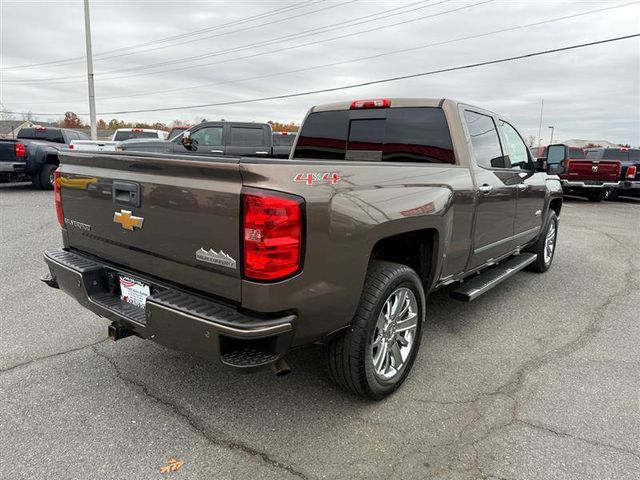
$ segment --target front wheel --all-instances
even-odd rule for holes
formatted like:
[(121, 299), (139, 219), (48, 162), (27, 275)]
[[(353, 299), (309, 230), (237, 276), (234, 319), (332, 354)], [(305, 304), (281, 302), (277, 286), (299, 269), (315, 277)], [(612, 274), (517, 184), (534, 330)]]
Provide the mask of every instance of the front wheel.
[(546, 223), (537, 241), (529, 249), (530, 252), (537, 254), (537, 260), (528, 266), (529, 270), (541, 273), (546, 272), (550, 267), (554, 257), (557, 238), (558, 226), (558, 220), (555, 211), (550, 210), (548, 214)]
[(405, 380), (415, 360), (420, 344), (425, 312), (425, 296), (421, 281), (417, 274), (408, 266), (382, 261), (373, 261), (368, 270), (359, 306), (349, 329), (330, 343), (328, 349), (328, 361), (330, 374), (337, 384), (365, 398), (379, 400), (394, 392)]

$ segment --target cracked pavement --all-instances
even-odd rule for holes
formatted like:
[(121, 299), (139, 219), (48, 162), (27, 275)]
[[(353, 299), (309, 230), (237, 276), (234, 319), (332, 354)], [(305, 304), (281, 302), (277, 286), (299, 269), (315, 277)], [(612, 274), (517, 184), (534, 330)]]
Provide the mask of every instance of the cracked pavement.
[[(268, 370), (244, 375), (133, 337), (114, 343), (106, 340), (107, 322), (89, 313), (63, 294), (47, 287), (37, 279), (44, 270), (41, 251), (60, 242), (51, 192), (34, 192), (26, 185), (0, 185), (2, 291), (0, 319), (0, 479), (54, 478), (77, 479), (162, 478), (270, 479), (363, 478), (442, 479), (637, 479), (640, 475), (640, 297), (640, 202), (628, 199), (621, 202), (595, 204), (568, 198), (562, 211), (556, 260), (547, 274), (521, 273), (469, 304), (451, 301), (445, 289), (429, 297), (427, 325), (420, 353), (408, 382), (394, 395), (380, 404), (362, 401), (334, 387), (327, 377), (320, 346), (291, 354), (292, 375), (276, 379)], [(186, 462), (180, 471), (162, 475), (159, 470), (170, 457)]]

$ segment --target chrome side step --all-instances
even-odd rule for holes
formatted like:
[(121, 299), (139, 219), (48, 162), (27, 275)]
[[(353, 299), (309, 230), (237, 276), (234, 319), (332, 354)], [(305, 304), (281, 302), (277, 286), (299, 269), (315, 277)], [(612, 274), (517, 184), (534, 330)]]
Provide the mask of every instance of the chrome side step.
[(451, 298), (466, 302), (470, 302), (499, 284), (535, 261), (538, 255), (531, 253), (522, 253), (494, 266), (482, 271), (479, 275), (463, 282), (459, 287), (450, 293)]

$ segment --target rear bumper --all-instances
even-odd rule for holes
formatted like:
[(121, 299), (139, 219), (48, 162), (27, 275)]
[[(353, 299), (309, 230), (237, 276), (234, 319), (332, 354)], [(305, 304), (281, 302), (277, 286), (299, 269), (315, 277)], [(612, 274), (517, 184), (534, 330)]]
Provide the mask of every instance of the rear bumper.
[(636, 181), (624, 180), (620, 182), (619, 183), (619, 188), (622, 190), (640, 190), (640, 181)]
[[(99, 262), (76, 252), (60, 249), (51, 249), (44, 252), (44, 259), (48, 266), (51, 278), (44, 279), (47, 284), (61, 289), (85, 307), (100, 316), (109, 319), (120, 329), (126, 330), (142, 338), (149, 339), (173, 349), (185, 351), (212, 360), (217, 360), (234, 367), (245, 368), (257, 367), (274, 362), (284, 355), (290, 346), (296, 319), (295, 314), (274, 318), (262, 318), (245, 314), (234, 307), (212, 299), (192, 294), (114, 266)], [(151, 294), (147, 298), (144, 310), (120, 300), (118, 274), (123, 274), (135, 278), (149, 286)]]
[(26, 170), (26, 162), (0, 162), (0, 173), (24, 173)]
[(618, 188), (620, 183), (619, 181), (613, 182), (587, 181), (577, 181), (561, 180), (562, 187), (567, 188), (576, 188), (593, 189), (614, 188)]

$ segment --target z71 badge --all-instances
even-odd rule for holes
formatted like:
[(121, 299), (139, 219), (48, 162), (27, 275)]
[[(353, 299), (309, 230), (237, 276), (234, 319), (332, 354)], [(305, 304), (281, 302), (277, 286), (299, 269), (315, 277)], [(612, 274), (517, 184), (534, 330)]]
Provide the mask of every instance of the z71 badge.
[(230, 256), (221, 250), (219, 253), (212, 249), (206, 250), (204, 248), (200, 248), (195, 254), (196, 260), (221, 266), (229, 268), (236, 269), (236, 261)]

